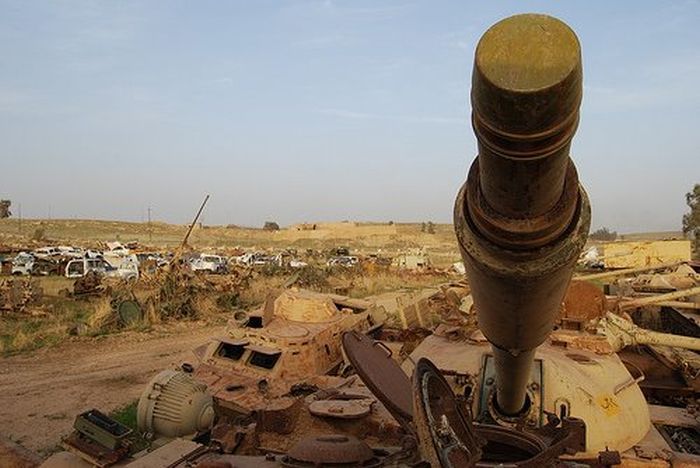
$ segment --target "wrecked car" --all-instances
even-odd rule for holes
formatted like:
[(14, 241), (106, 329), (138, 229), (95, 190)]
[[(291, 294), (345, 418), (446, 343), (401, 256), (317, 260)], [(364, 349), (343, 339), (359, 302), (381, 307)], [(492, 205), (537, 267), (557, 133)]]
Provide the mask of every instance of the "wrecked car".
[(64, 274), (66, 278), (80, 278), (84, 276), (89, 272), (94, 272), (100, 275), (104, 275), (107, 271), (108, 265), (104, 260), (100, 259), (80, 258), (82, 259), (76, 259), (69, 261), (65, 268), (65, 272)]
[(11, 275), (32, 275), (35, 262), (35, 258), (33, 255), (26, 252), (20, 252), (12, 261)]
[(200, 254), (200, 255), (189, 260), (189, 265), (192, 270), (196, 272), (199, 271), (220, 274), (225, 274), (228, 270), (226, 258), (218, 255), (204, 254)]

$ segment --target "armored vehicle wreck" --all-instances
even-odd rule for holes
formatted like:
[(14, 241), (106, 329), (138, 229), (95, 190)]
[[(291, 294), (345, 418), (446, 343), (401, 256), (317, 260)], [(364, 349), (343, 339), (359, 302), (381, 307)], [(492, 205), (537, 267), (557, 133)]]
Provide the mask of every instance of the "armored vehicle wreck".
[(342, 296), (321, 294), (303, 290), (286, 290), (276, 298), (269, 298), (262, 308), (249, 314), (240, 314), (229, 322), (228, 336), (214, 340), (194, 351), (200, 360), (193, 373), (195, 380), (206, 384), (221, 412), (237, 416), (250, 414), (266, 401), (289, 392), (292, 385), (308, 381), (311, 377), (331, 374), (338, 370), (343, 360), (339, 335), (346, 331), (354, 330), (364, 333), (369, 333), (379, 328), (385, 320), (383, 309), (374, 307), (371, 303)]

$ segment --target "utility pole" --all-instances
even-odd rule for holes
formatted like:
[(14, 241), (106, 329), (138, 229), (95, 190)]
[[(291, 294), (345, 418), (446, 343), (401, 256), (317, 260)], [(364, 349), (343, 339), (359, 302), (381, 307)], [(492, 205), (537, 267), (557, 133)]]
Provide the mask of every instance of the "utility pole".
[(152, 234), (151, 215), (151, 207), (149, 206), (147, 210), (148, 216), (148, 227), (149, 243), (152, 242)]
[(190, 235), (193, 229), (201, 215), (204, 208), (211, 195), (207, 194), (203, 202), (188, 229), (180, 245), (176, 250), (170, 264), (174, 266), (181, 256), (185, 246), (186, 246)]
[(22, 231), (22, 207), (21, 202), (18, 206), (18, 226), (19, 232), (21, 235)]
[(181, 248), (185, 246), (193, 229), (201, 215), (204, 208), (210, 196), (207, 194), (195, 217), (190, 225), (188, 230), (182, 242), (181, 247)]

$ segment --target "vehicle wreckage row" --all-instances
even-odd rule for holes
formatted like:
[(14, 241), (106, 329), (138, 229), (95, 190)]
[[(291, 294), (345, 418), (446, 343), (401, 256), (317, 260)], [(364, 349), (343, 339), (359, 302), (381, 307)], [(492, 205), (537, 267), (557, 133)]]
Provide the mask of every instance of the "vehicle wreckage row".
[[(131, 252), (119, 243), (107, 243), (112, 247), (108, 250), (85, 250), (73, 247), (44, 247), (30, 252), (22, 251), (12, 258), (7, 273), (14, 275), (59, 275), (71, 278), (79, 278), (93, 272), (101, 276), (115, 277), (130, 280), (138, 279), (141, 272), (152, 272), (169, 264), (173, 258), (173, 253), (143, 252)], [(276, 254), (254, 251), (230, 257), (209, 253), (186, 253), (179, 256), (181, 262), (195, 272), (218, 274), (226, 274), (236, 268), (257, 268), (270, 267), (298, 269), (310, 265), (307, 261), (301, 261), (294, 250), (285, 250)], [(367, 256), (367, 261), (385, 266), (393, 265), (397, 268), (416, 270), (428, 268), (430, 264), (427, 254), (421, 251), (417, 253), (411, 252), (395, 258), (393, 263), (390, 259), (373, 255)], [(360, 264), (360, 257), (350, 254), (348, 249), (342, 248), (333, 250), (325, 263), (326, 267), (354, 268)]]
[[(505, 19), (487, 30), (477, 46), (472, 81), (472, 122), (480, 151), (454, 204), (455, 231), (471, 293), (461, 298), (448, 288), (442, 294), (461, 311), (440, 321), (428, 335), (417, 330), (388, 330), (383, 326), (387, 311), (375, 303), (291, 290), (268, 300), (257, 312), (234, 314), (225, 335), (195, 350), (196, 360), (159, 373), (145, 389), (138, 403), (138, 428), (152, 439), (151, 448), (133, 454), (128, 441), (130, 430), (95, 409), (77, 416), (74, 432), (62, 441), (66, 451), (52, 455), (42, 466), (217, 467), (451, 467), (494, 466), (505, 467), (584, 466), (675, 467), (700, 465), (698, 421), (691, 404), (697, 399), (690, 354), (676, 363), (661, 349), (669, 374), (686, 382), (685, 393), (675, 394), (658, 380), (645, 388), (645, 371), (655, 369), (621, 357), (624, 350), (636, 355), (663, 347), (696, 353), (700, 332), (692, 317), (672, 315), (675, 307), (648, 308), (662, 297), (669, 301), (697, 294), (687, 289), (627, 300), (604, 293), (588, 282), (570, 282), (590, 227), (590, 205), (568, 153), (577, 126), (582, 93), (581, 50), (575, 34), (563, 22), (545, 15), (526, 14)], [(414, 317), (423, 324), (417, 304), (398, 301), (404, 322)]]
[(39, 248), (32, 251), (21, 251), (11, 259), (9, 273), (13, 275), (27, 276), (32, 275), (59, 275), (71, 278), (81, 278), (91, 272), (104, 276), (121, 278), (129, 280), (138, 279), (139, 273), (139, 264), (147, 260), (158, 261), (156, 254), (132, 254), (127, 247), (117, 242), (107, 244), (107, 248), (103, 250), (94, 250), (68, 246), (48, 247)]

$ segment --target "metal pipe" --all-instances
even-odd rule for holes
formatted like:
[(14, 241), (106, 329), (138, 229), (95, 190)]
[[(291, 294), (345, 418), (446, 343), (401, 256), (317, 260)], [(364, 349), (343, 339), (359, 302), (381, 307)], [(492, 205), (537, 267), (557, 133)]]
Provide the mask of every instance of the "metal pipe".
[(627, 276), (635, 274), (676, 267), (680, 265), (684, 262), (669, 262), (667, 263), (662, 263), (654, 265), (615, 270), (598, 273), (588, 274), (575, 276), (575, 280), (582, 280), (587, 281), (605, 279), (620, 276)]
[(627, 320), (613, 313), (609, 313), (599, 321), (598, 327), (606, 336), (615, 351), (618, 351), (628, 346), (645, 345), (657, 345), (688, 349), (691, 350), (700, 351), (700, 338), (677, 335), (659, 332), (642, 328)]
[(700, 286), (692, 288), (656, 295), (639, 298), (634, 298), (628, 301), (620, 302), (619, 309), (621, 311), (629, 310), (648, 305), (654, 305), (660, 302), (668, 301), (691, 296), (700, 295)]
[(695, 302), (675, 301), (665, 301), (661, 302), (658, 302), (653, 305), (661, 307), (667, 307), (679, 309), (687, 309), (700, 310), (700, 303)]
[(476, 49), (472, 85), (472, 122), (478, 145), (478, 153), (455, 203), (455, 229), (471, 288), (480, 328), (492, 345), (496, 362), (497, 405), (505, 415), (518, 414), (525, 406), (526, 385), (530, 375), (535, 349), (544, 342), (552, 329), (575, 266), (587, 238), (590, 222), (590, 207), (584, 190), (579, 186), (577, 172), (569, 156), (569, 148), (577, 125), (582, 92), (582, 72), (580, 47), (574, 32), (561, 21), (546, 15), (526, 14), (508, 18), (492, 26), (482, 37)]

